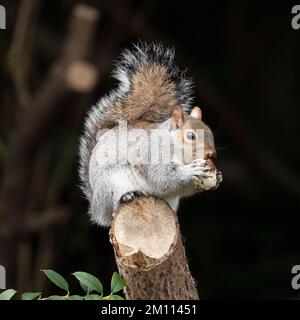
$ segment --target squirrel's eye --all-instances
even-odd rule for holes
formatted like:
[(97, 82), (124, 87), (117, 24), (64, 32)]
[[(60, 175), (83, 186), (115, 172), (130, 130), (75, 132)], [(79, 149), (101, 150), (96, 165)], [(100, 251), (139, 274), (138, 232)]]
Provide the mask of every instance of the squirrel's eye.
[(187, 132), (186, 137), (188, 140), (194, 140), (195, 138), (195, 134), (192, 132)]

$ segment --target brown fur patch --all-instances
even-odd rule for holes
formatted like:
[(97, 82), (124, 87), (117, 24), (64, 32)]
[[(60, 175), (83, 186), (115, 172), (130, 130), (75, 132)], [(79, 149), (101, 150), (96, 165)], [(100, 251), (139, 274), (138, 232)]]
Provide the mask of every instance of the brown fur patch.
[(161, 122), (169, 118), (176, 106), (176, 84), (167, 80), (167, 70), (162, 66), (154, 64), (143, 69), (132, 77), (132, 87), (131, 92), (125, 101), (122, 108), (126, 119), (141, 119), (152, 122)]

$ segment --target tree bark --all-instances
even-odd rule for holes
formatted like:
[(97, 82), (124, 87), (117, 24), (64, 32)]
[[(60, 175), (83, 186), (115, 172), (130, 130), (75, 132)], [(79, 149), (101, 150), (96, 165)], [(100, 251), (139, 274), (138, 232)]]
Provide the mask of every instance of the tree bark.
[(112, 225), (110, 231), (110, 240), (114, 249), (117, 266), (126, 283), (125, 295), (127, 299), (146, 299), (159, 300), (168, 299), (175, 300), (182, 299), (186, 300), (199, 298), (195, 282), (191, 275), (188, 264), (180, 232), (177, 216), (164, 201), (150, 197), (140, 197), (130, 203), (121, 204), (118, 210), (114, 215)]

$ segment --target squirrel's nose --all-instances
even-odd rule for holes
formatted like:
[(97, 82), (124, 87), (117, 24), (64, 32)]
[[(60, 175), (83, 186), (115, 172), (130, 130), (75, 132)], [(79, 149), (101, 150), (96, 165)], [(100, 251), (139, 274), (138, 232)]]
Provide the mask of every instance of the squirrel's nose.
[(208, 150), (204, 152), (204, 159), (218, 158), (217, 157), (216, 151), (212, 150)]

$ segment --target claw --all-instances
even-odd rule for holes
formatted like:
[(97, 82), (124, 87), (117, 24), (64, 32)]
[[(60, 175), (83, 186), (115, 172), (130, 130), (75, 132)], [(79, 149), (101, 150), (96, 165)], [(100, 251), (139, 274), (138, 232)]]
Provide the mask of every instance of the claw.
[(194, 167), (196, 166), (201, 167), (205, 167), (206, 165), (206, 161), (202, 159), (196, 159), (190, 164)]
[(134, 191), (130, 191), (132, 192), (127, 192), (123, 195), (122, 196), (120, 200), (121, 202), (125, 202), (124, 203), (133, 201), (136, 197), (141, 196), (141, 193)]

